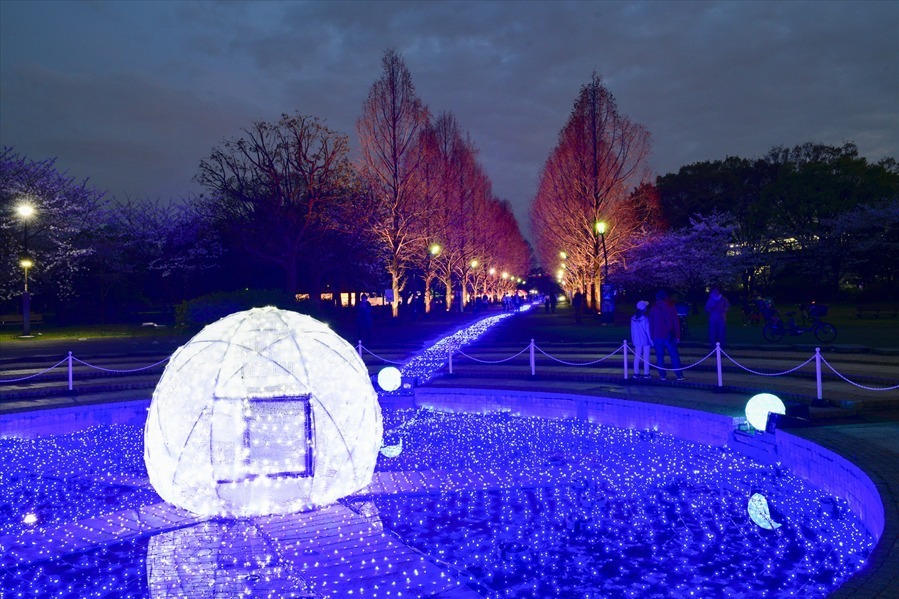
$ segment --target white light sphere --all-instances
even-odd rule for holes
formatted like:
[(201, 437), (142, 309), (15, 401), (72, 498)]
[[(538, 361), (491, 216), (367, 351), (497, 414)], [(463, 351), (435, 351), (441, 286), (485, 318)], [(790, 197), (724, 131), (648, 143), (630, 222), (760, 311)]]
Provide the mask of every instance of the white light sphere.
[(400, 370), (392, 366), (388, 366), (379, 371), (377, 378), (378, 385), (385, 391), (390, 392), (394, 391), (400, 387), (402, 380), (402, 376)]
[(208, 326), (174, 353), (153, 394), (144, 433), (144, 458), (151, 484), (164, 500), (200, 515), (251, 516), (302, 511), (329, 504), (370, 484), (382, 439), (383, 427), (380, 407), (366, 367), (352, 346), (322, 323), (302, 314), (266, 307), (232, 314)]
[(747, 402), (745, 410), (746, 419), (755, 429), (764, 431), (767, 425), (767, 421), (769, 413), (786, 414), (784, 403), (775, 395), (768, 393), (762, 393), (754, 396)]

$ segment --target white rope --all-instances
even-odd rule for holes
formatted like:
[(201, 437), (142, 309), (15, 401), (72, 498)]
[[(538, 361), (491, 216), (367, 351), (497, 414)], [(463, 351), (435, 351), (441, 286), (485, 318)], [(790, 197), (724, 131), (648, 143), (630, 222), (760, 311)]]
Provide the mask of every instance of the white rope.
[(622, 347), (620, 347), (612, 353), (602, 358), (589, 362), (578, 363), (565, 361), (554, 357), (548, 354), (541, 349), (535, 345), (535, 349), (545, 356), (559, 363), (571, 366), (587, 366), (599, 363), (613, 356), (622, 351)]
[(105, 372), (116, 373), (131, 373), (151, 369), (169, 360), (171, 357), (167, 357), (152, 365), (144, 367), (132, 369), (109, 369), (90, 364), (79, 359), (73, 357), (72, 360), (88, 367)]
[(780, 376), (792, 373), (808, 364), (814, 360), (815, 356), (810, 357), (808, 360), (789, 370), (775, 373), (767, 373), (756, 371), (742, 365), (729, 355), (722, 349), (721, 351), (724, 356), (728, 358), (733, 364), (747, 372), (758, 375), (772, 377)]
[(44, 374), (66, 362), (68, 358), (63, 358), (60, 362), (42, 371), (35, 374), (19, 378), (13, 379), (6, 379), (0, 380), (0, 384), (5, 383), (11, 383), (18, 382), (30, 379)]
[(833, 366), (828, 363), (826, 359), (822, 355), (821, 360), (835, 374), (844, 381), (859, 388), (870, 391), (886, 391), (899, 389), (899, 384), (893, 386), (880, 388), (870, 387), (859, 384), (847, 378), (837, 371)]
[(667, 372), (676, 371), (680, 371), (690, 369), (695, 367), (702, 363), (708, 359), (715, 354), (715, 350), (713, 350), (704, 357), (698, 360), (692, 364), (678, 368), (668, 368), (649, 363), (651, 367), (661, 371), (669, 371)]
[(529, 349), (530, 346), (526, 346), (526, 347), (511, 357), (495, 361), (478, 359), (465, 353), (460, 350), (456, 350), (457, 354), (474, 361), (479, 363), (488, 364), (498, 364), (502, 363), (507, 362), (519, 356)]
[(361, 346), (363, 350), (369, 354), (377, 359), (390, 364), (401, 365), (405, 362), (399, 361), (395, 361), (389, 360), (373, 353), (369, 349), (364, 346)]

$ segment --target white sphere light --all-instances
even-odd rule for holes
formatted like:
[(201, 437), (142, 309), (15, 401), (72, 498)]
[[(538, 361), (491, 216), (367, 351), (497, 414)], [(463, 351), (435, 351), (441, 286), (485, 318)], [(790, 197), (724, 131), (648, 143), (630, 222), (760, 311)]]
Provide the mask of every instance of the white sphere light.
[(144, 432), (144, 458), (151, 484), (164, 500), (201, 515), (253, 516), (301, 511), (332, 503), (370, 484), (382, 439), (383, 427), (380, 407), (366, 367), (352, 346), (323, 324), (308, 316), (272, 308), (261, 308), (232, 314), (208, 326), (174, 353), (154, 392)]
[(385, 391), (390, 392), (394, 391), (400, 387), (402, 380), (402, 376), (400, 370), (392, 366), (388, 366), (379, 371), (377, 378), (378, 385)]
[(764, 431), (767, 425), (767, 421), (769, 413), (786, 414), (784, 403), (775, 395), (768, 393), (762, 393), (754, 396), (746, 403), (745, 414), (747, 420), (755, 429)]

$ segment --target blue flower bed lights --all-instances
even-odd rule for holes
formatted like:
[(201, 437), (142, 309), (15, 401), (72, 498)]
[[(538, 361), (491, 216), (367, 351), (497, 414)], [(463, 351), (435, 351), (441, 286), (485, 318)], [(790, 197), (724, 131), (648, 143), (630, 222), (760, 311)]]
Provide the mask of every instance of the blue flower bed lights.
[[(375, 475), (426, 478), (440, 472), (459, 482), (456, 487), (354, 495), (342, 503), (374, 521), (403, 545), (414, 548), (450, 576), (485, 597), (824, 597), (860, 568), (875, 542), (844, 502), (829, 496), (780, 468), (758, 464), (724, 448), (693, 444), (661, 433), (601, 426), (573, 419), (552, 420), (499, 413), (480, 415), (417, 410), (384, 410), (385, 428), (404, 448), (395, 458), (379, 456)], [(0, 570), (0, 586), (9, 597), (154, 597), (186, 557), (169, 558), (170, 551), (186, 550), (193, 582), (211, 577), (237, 591), (275, 598), (306, 584), (303, 575), (262, 531), (267, 517), (246, 520), (195, 522), (158, 534), (92, 548)], [(121, 482), (142, 479), (140, 428), (119, 425), (32, 440), (6, 439), (0, 443), (0, 527), (7, 538), (31, 527), (95, 517), (160, 501), (151, 490)], [(770, 531), (755, 524), (746, 512), (750, 496), (762, 493), (780, 527)], [(76, 475), (91, 485), (55, 485)], [(323, 596), (343, 596), (338, 589), (312, 588)], [(22, 522), (30, 510), (39, 514), (36, 525)], [(356, 594), (382, 597), (385, 593), (362, 588)], [(21, 506), (24, 486), (37, 489)], [(213, 597), (200, 589), (196, 597)], [(315, 554), (314, 541), (305, 551)]]

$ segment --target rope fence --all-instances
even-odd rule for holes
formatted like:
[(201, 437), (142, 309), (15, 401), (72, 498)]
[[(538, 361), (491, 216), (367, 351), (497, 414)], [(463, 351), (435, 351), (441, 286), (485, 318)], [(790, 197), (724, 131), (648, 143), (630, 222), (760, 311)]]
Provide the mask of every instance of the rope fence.
[(40, 372), (23, 377), (11, 379), (0, 379), (0, 384), (7, 384), (21, 382), (41, 376), (55, 369), (64, 363), (67, 363), (68, 385), (68, 391), (74, 391), (74, 363), (76, 362), (91, 369), (109, 373), (120, 374), (129, 374), (148, 370), (158, 366), (168, 361), (171, 357), (167, 357), (151, 365), (132, 369), (112, 369), (106, 368), (89, 363), (74, 357), (72, 352), (70, 351), (67, 356), (54, 365)]
[[(823, 372), (825, 367), (842, 381), (862, 390), (873, 392), (885, 392), (899, 389), (899, 384), (882, 387), (864, 385), (851, 379), (840, 372), (821, 355), (820, 348), (816, 348), (814, 355), (792, 368), (775, 372), (765, 372), (751, 368), (741, 363), (718, 345), (705, 356), (690, 364), (676, 368), (662, 367), (657, 364), (647, 363), (661, 374), (673, 371), (677, 373), (694, 368), (714, 358), (717, 375), (717, 387), (724, 387), (723, 366), (725, 360), (749, 374), (765, 377), (777, 377), (790, 375), (813, 362), (815, 366), (816, 398), (823, 401)], [(595, 360), (584, 362), (571, 362), (552, 355), (541, 349), (532, 338), (527, 346), (506, 358), (491, 360), (476, 357), (462, 351), (455, 344), (447, 344), (446, 362), (433, 364), (436, 369), (448, 364), (448, 374), (454, 374), (454, 357), (467, 359), (478, 364), (495, 365), (509, 362), (528, 352), (530, 373), (534, 377), (537, 372), (536, 353), (540, 354), (553, 362), (572, 367), (585, 367), (599, 364), (621, 353), (623, 378), (630, 379), (629, 353), (634, 354), (636, 350), (625, 340), (612, 352)], [(72, 352), (68, 352), (68, 356), (44, 370), (27, 376), (0, 380), (0, 384), (19, 383), (42, 376), (65, 364), (68, 376), (68, 391), (74, 391), (74, 363), (99, 371), (115, 374), (130, 374), (145, 371), (159, 366), (168, 361), (168, 357), (148, 366), (129, 369), (118, 369), (106, 368), (86, 362), (73, 356)], [(391, 360), (378, 355), (365, 348), (360, 341), (356, 348), (361, 359), (365, 353), (381, 362), (394, 365), (402, 365), (407, 362)]]
[[(728, 362), (749, 374), (765, 377), (778, 377), (792, 374), (813, 362), (815, 366), (816, 396), (818, 400), (824, 400), (823, 375), (824, 366), (843, 381), (862, 390), (875, 392), (899, 390), (899, 384), (883, 387), (874, 387), (861, 384), (842, 374), (821, 355), (820, 348), (816, 348), (813, 355), (792, 368), (774, 372), (766, 372), (751, 368), (740, 362), (716, 344), (716, 347), (703, 357), (688, 365), (683, 365), (678, 368), (661, 366), (657, 364), (647, 363), (661, 374), (668, 372), (675, 372), (679, 374), (714, 359), (717, 376), (717, 387), (724, 387), (724, 363)], [(528, 351), (529, 357), (530, 375), (535, 376), (537, 372), (536, 354), (538, 353), (552, 361), (566, 366), (577, 367), (593, 366), (621, 354), (623, 378), (629, 380), (631, 368), (629, 354), (633, 354), (637, 351), (625, 340), (613, 352), (594, 360), (583, 362), (573, 362), (554, 356), (540, 348), (533, 339), (526, 347), (508, 357), (499, 359), (486, 359), (476, 357), (462, 351), (457, 347), (448, 347), (445, 362), (439, 366), (448, 365), (448, 374), (454, 374), (454, 359), (464, 358), (479, 364), (494, 365), (507, 363)], [(358, 347), (360, 356), (364, 348), (360, 343)], [(395, 364), (399, 363), (381, 359), (386, 363)]]

